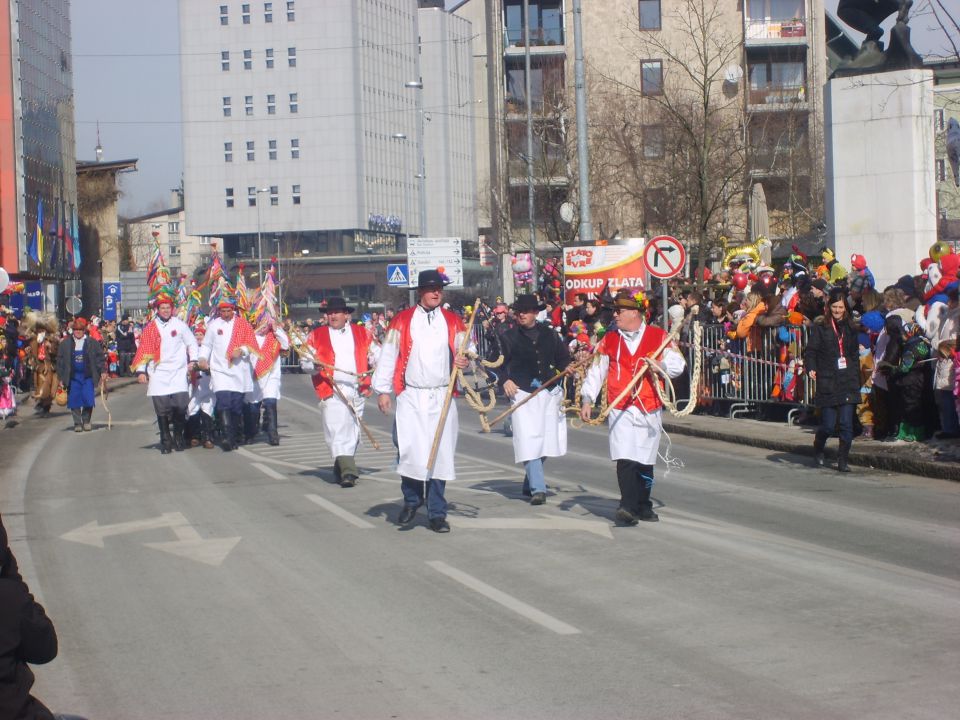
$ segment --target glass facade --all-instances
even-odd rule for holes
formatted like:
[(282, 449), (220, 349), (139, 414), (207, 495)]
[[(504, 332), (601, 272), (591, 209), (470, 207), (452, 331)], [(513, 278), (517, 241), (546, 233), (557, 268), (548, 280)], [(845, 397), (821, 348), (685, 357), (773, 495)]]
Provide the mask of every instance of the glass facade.
[[(71, 272), (71, 258), (67, 256), (67, 238), (71, 231), (77, 203), (70, 21), (68, 0), (32, 0), (16, 3), (18, 14), (14, 41), (19, 58), (20, 83), (19, 92), (23, 173), (20, 197), (25, 218), (25, 244), (29, 249), (37, 234), (38, 216), (42, 216), (40, 227), (44, 236), (41, 274), (46, 277), (66, 278)], [(33, 273), (38, 272), (38, 267), (31, 259), (26, 269)]]

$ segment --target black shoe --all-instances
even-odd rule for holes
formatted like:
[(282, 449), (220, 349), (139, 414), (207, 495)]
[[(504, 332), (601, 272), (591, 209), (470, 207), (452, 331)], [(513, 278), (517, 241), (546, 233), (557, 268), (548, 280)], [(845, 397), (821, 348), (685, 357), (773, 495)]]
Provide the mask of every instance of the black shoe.
[(404, 506), (399, 515), (397, 521), (401, 525), (406, 525), (413, 521), (419, 507), (419, 505), (404, 505)]
[(538, 492), (533, 494), (530, 501), (530, 505), (541, 505), (545, 504), (546, 500), (546, 494), (543, 492)]
[(652, 509), (643, 509), (638, 517), (638, 521), (649, 522), (658, 522), (659, 518), (658, 514)]
[(615, 514), (615, 519), (618, 524), (625, 526), (633, 526), (637, 525), (639, 521), (638, 518), (629, 511), (623, 508), (618, 508)]
[(357, 476), (353, 475), (344, 475), (339, 484), (342, 487), (347, 488), (356, 486), (358, 480)]
[(437, 533), (450, 533), (450, 526), (444, 517), (437, 517), (429, 520), (430, 529)]

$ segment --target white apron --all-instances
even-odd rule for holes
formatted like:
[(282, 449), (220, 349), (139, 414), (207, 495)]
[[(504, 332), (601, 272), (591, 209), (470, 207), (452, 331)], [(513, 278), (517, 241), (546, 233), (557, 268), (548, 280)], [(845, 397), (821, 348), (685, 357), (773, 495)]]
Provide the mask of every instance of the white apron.
[(214, 410), (216, 397), (211, 387), (211, 380), (210, 375), (206, 373), (202, 373), (199, 378), (195, 387), (191, 382), (189, 390), (190, 394), (188, 406), (187, 416), (192, 417), (201, 411), (212, 417)]
[[(427, 480), (427, 465), (447, 387), (425, 389), (408, 387), (397, 397), (395, 423), (399, 455), (398, 473), (403, 476), (422, 481)], [(443, 433), (440, 441), (432, 478), (447, 481), (456, 480), (454, 456), (459, 428), (457, 406), (451, 401)]]
[[(567, 450), (567, 427), (565, 415), (561, 409), (563, 394), (563, 388), (558, 386), (541, 392), (509, 416), (513, 419), (513, 443), (516, 463), (544, 457), (559, 457), (565, 455)], [(529, 397), (530, 393), (518, 390), (513, 400), (514, 405)]]
[[(347, 405), (335, 394), (329, 398), (318, 402), (322, 410), (322, 418), (324, 438), (334, 459), (341, 456), (351, 456), (355, 455), (360, 439), (360, 427)], [(351, 402), (356, 411), (358, 416), (362, 418), (366, 400), (356, 392), (356, 387), (338, 385), (346, 399)]]
[(645, 413), (633, 405), (625, 410), (612, 409), (608, 415), (610, 455), (611, 460), (632, 460), (643, 464), (652, 465), (656, 463), (662, 428), (661, 421), (662, 410)]

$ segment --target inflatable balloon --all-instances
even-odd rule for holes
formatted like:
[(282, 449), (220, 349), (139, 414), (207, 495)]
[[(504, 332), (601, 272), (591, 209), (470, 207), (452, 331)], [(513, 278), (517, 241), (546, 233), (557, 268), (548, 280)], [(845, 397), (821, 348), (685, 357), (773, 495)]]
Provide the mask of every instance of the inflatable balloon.
[(0, 267), (0, 293), (4, 292), (9, 284), (9, 275), (6, 270)]
[(951, 245), (943, 241), (938, 241), (930, 247), (929, 256), (934, 262), (939, 262), (943, 256), (953, 254), (953, 249)]
[(738, 290), (743, 290), (746, 288), (749, 278), (747, 274), (742, 272), (735, 272), (732, 277), (732, 283), (734, 287)]

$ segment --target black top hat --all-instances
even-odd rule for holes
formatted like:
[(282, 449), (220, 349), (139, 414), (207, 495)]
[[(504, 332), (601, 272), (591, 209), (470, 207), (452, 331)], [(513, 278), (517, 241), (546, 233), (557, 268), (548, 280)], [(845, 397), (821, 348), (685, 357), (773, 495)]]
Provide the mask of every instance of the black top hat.
[(538, 312), (543, 310), (547, 307), (540, 302), (536, 296), (532, 294), (522, 294), (517, 296), (512, 306), (515, 312), (527, 312), (536, 311)]
[(326, 301), (326, 305), (319, 307), (321, 311), (326, 313), (339, 311), (349, 313), (354, 312), (355, 308), (347, 306), (345, 299), (341, 297), (331, 297)]
[(432, 269), (421, 271), (418, 276), (418, 289), (430, 287), (443, 287), (450, 284), (451, 280), (443, 273), (438, 270)]

